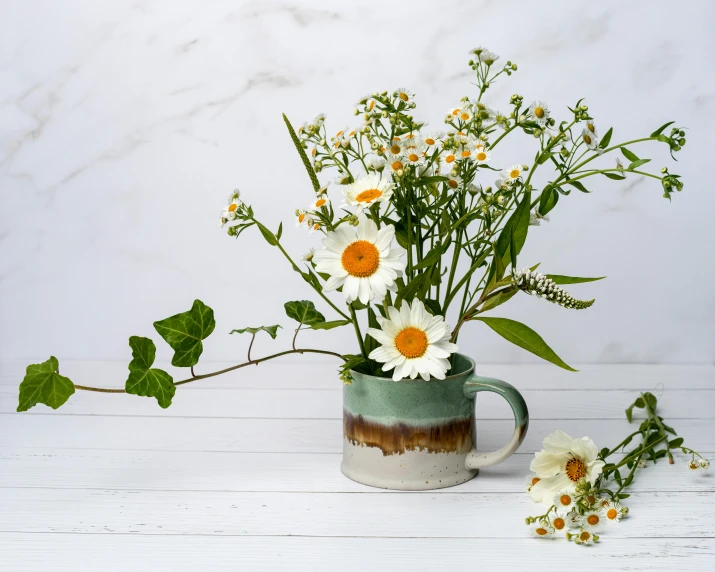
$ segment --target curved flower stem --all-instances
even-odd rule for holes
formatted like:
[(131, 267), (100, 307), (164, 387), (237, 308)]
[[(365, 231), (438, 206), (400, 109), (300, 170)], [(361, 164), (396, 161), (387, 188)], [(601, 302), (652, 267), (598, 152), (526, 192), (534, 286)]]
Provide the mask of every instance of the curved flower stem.
[(365, 347), (364, 342), (359, 326), (356, 314), (352, 304), (349, 305), (349, 310), (352, 318), (352, 322), (355, 330), (356, 335), (358, 339), (362, 356), (366, 359), (369, 359)]
[[(298, 354), (311, 353), (334, 356), (347, 361), (343, 356), (335, 352), (325, 350), (296, 348), (270, 355), (263, 358), (257, 359), (239, 364), (220, 370), (196, 376), (184, 380), (173, 382), (177, 386), (196, 381), (213, 377), (251, 365), (255, 365), (273, 359), (287, 355), (298, 353)], [(125, 389), (121, 389), (101, 388), (74, 384), (75, 389), (94, 392), (107, 393), (126, 393)]]

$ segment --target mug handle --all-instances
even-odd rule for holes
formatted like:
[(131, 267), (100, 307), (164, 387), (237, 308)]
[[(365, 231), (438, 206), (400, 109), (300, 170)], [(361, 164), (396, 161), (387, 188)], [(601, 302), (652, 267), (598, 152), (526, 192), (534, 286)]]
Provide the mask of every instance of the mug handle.
[[(523, 441), (528, 429), (529, 419), (527, 406), (521, 394), (511, 384), (497, 379), (479, 376), (472, 374), (464, 384), (464, 395), (468, 398), (476, 398), (476, 394), (481, 391), (488, 391), (498, 393), (507, 400), (513, 411), (515, 418), (515, 430), (509, 443), (500, 449), (492, 452), (483, 452), (473, 448), (466, 457), (465, 464), (467, 469), (477, 469), (497, 464), (503, 461), (514, 453)], [(476, 429), (476, 417), (474, 423)]]

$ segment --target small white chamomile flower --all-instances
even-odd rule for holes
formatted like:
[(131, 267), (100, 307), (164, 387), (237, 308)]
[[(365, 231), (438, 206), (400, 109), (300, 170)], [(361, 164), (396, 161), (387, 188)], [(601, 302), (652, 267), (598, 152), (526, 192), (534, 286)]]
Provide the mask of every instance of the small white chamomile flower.
[(409, 90), (405, 88), (401, 87), (395, 90), (396, 97), (403, 102), (407, 103), (414, 99), (414, 93)]
[(531, 474), (526, 477), (525, 482), (527, 492), (529, 492), (532, 486), (539, 482), (540, 479), (534, 474)]
[(596, 136), (592, 132), (586, 128), (584, 128), (581, 134), (581, 137), (583, 141), (590, 150), (596, 150), (598, 147), (598, 140)]
[(596, 539), (592, 533), (585, 530), (583, 530), (578, 533), (574, 535), (573, 539), (576, 544), (583, 545), (587, 545), (592, 543), (596, 541)]
[(598, 506), (587, 511), (582, 515), (581, 514), (579, 520), (581, 529), (592, 534), (596, 534), (601, 531), (602, 531), (607, 519), (602, 508)]
[(315, 252), (315, 248), (311, 248), (307, 253), (302, 256), (302, 260), (306, 262), (311, 262), (313, 259)]
[(455, 167), (458, 156), (458, 151), (454, 149), (444, 151), (442, 158), (447, 169), (451, 171)]
[(606, 499), (601, 502), (601, 506), (604, 512), (605, 520), (608, 522), (619, 522), (628, 512), (627, 508), (622, 506), (616, 501)]
[(554, 495), (552, 503), (560, 514), (565, 514), (571, 511), (576, 505), (576, 498), (573, 491), (563, 490), (558, 492)]
[(425, 135), (423, 139), (424, 144), (428, 147), (433, 147), (439, 145), (440, 141), (444, 136), (444, 132), (440, 131), (434, 131)]
[(539, 538), (547, 538), (552, 536), (555, 532), (555, 530), (551, 523), (548, 519), (543, 520), (545, 521), (538, 520), (530, 525), (531, 533), (535, 536)]
[(298, 210), (300, 211), (296, 211), (296, 215), (295, 224), (296, 227), (301, 227), (307, 225), (310, 220), (306, 212), (302, 210)]
[(500, 173), (503, 180), (506, 185), (511, 185), (521, 179), (523, 171), (523, 165), (512, 165), (512, 166), (504, 170)]
[(547, 104), (543, 101), (537, 100), (530, 105), (528, 109), (528, 116), (530, 120), (536, 123), (541, 126), (545, 126), (550, 118), (550, 112)]
[(381, 156), (373, 154), (369, 154), (365, 159), (365, 163), (368, 170), (378, 171), (382, 171), (385, 167), (386, 163), (386, 159)]
[(687, 465), (689, 470), (695, 472), (702, 468), (698, 460), (694, 459), (691, 459), (688, 463)]
[(593, 136), (594, 138), (598, 138), (598, 132), (596, 127), (592, 120), (587, 120), (585, 129), (589, 131)]
[(315, 200), (311, 202), (308, 206), (308, 210), (314, 211), (324, 207), (328, 207), (330, 200), (326, 194), (322, 194), (317, 196)]
[(334, 183), (337, 185), (346, 185), (350, 183), (350, 179), (351, 179), (350, 175), (347, 173), (339, 172), (335, 179), (334, 178)]
[(710, 462), (709, 460), (705, 458), (701, 458), (699, 461), (699, 464), (701, 468), (706, 470), (707, 469), (710, 467)]
[(472, 155), (474, 160), (479, 164), (484, 164), (488, 162), (490, 158), (490, 153), (484, 148), (482, 144), (476, 146)]
[(455, 170), (446, 175), (448, 179), (445, 183), (450, 189), (455, 190), (459, 189), (463, 183), (463, 179), (459, 176)]
[(424, 164), (426, 160), (423, 146), (417, 142), (415, 143), (417, 144), (406, 147), (404, 156), (403, 157), (405, 164), (409, 165), (418, 166)]
[(495, 53), (488, 50), (483, 50), (479, 55), (480, 60), (488, 66), (492, 65), (499, 59), (499, 55), (495, 54)]

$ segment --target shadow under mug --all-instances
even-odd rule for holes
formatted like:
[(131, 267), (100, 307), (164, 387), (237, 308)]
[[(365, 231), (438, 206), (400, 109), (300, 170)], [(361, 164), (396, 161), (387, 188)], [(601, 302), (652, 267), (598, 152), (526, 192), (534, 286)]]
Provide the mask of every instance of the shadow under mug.
[[(475, 477), (480, 468), (500, 463), (515, 452), (525, 437), (528, 426), (528, 409), (522, 396), (513, 386), (501, 380), (478, 376), (474, 372), (475, 365), (472, 359), (461, 354), (454, 354), (452, 372), (446, 379), (425, 381), (420, 378), (395, 382), (390, 379), (353, 372), (353, 383), (343, 387), (343, 455), (341, 470), (350, 479), (370, 486), (400, 490), (423, 490), (447, 487), (463, 483)], [(482, 391), (496, 392), (506, 399), (515, 414), (515, 429), (510, 441), (498, 451), (484, 452), (476, 449), (477, 433), (474, 413), (477, 393)]]

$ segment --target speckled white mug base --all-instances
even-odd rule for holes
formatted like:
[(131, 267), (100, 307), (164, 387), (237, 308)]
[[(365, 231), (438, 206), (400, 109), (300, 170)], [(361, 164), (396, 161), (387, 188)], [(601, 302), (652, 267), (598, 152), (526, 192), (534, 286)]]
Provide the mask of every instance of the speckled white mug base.
[(470, 480), (477, 475), (478, 470), (468, 470), (465, 466), (466, 453), (430, 453), (426, 451), (406, 451), (402, 454), (384, 455), (380, 448), (355, 445), (343, 439), (343, 460), (341, 464), (341, 470), (344, 475), (357, 482), (374, 487), (406, 491), (427, 490), (456, 486)]

